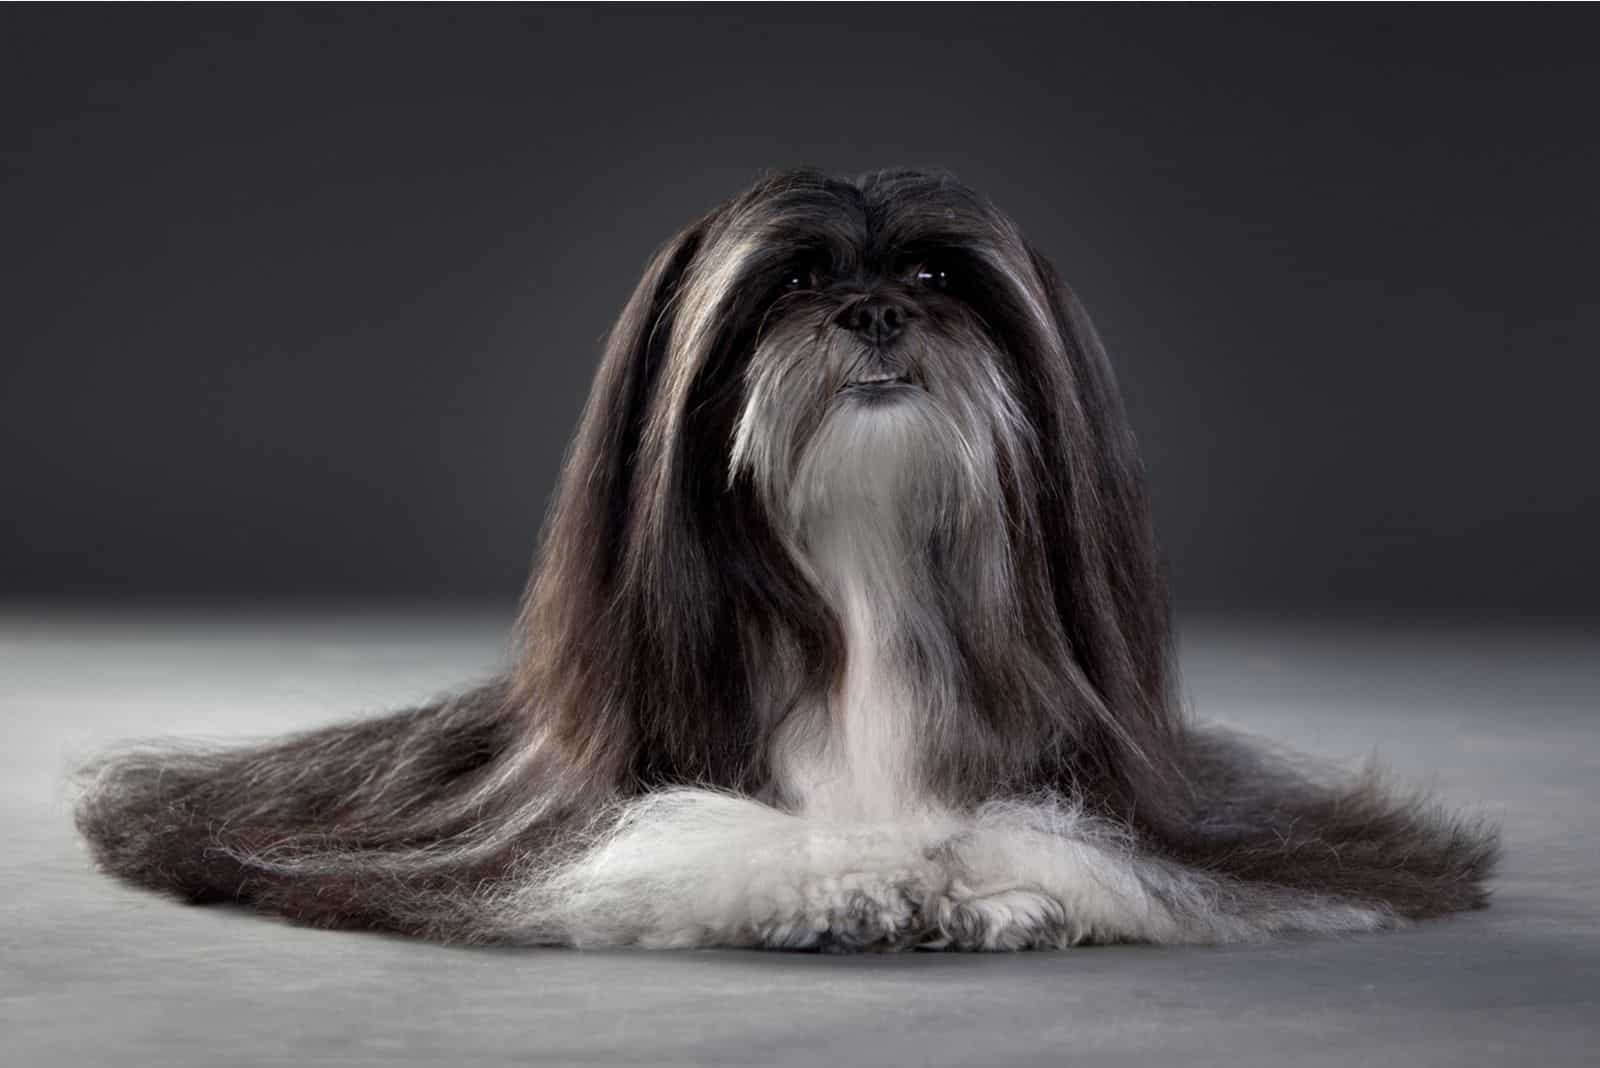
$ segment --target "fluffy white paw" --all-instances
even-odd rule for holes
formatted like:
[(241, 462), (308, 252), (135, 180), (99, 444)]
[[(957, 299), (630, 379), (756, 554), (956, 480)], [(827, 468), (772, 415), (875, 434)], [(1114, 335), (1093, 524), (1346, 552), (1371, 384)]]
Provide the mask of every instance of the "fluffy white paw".
[(911, 948), (925, 939), (932, 928), (930, 917), (931, 894), (924, 874), (908, 870), (889, 873), (866, 872), (808, 879), (799, 886), (779, 893), (773, 919), (757, 925), (760, 943), (768, 948), (820, 950), (826, 952), (885, 952)]
[(1066, 948), (1079, 940), (1063, 905), (1054, 898), (1037, 890), (1016, 888), (986, 893), (974, 891), (957, 882), (940, 896), (932, 911), (933, 929), (921, 948), (975, 951), (1004, 951)]

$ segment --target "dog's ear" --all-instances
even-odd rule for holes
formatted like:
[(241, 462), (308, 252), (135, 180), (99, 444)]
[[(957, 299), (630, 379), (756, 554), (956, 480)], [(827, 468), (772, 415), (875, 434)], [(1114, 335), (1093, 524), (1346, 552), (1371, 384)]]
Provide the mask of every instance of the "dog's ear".
[[(612, 580), (626, 541), (632, 469), (638, 450), (648, 399), (666, 358), (680, 286), (702, 241), (708, 219), (703, 219), (683, 229), (655, 252), (610, 332), (581, 419), (566, 458), (554, 506), (547, 520), (538, 575), (547, 574), (564, 587), (576, 585), (597, 591)], [(536, 591), (530, 588), (530, 607)]]
[(629, 539), (632, 483), (650, 396), (668, 358), (675, 310), (683, 281), (695, 259), (714, 213), (683, 229), (654, 253), (611, 331), (564, 465), (520, 618), (521, 658), (515, 675), (521, 699), (547, 707), (580, 747), (586, 739), (607, 739), (618, 750), (610, 755), (592, 749), (584, 754), (596, 775), (603, 775), (625, 755), (633, 731), (627, 722), (602, 723), (608, 716), (627, 715), (610, 697), (627, 653), (616, 639), (616, 592)]
[(1044, 312), (1063, 356), (1038, 376), (1041, 407), (1050, 414), (1042, 446), (1046, 454), (1045, 526), (1050, 533), (1051, 573), (1058, 614), (1068, 628), (1075, 651), (1094, 686), (1135, 743), (1158, 753), (1166, 748), (1160, 736), (1171, 727), (1169, 612), (1165, 577), (1156, 546), (1142, 462), (1104, 346), (1080, 302), (1042, 253), (1027, 249)]

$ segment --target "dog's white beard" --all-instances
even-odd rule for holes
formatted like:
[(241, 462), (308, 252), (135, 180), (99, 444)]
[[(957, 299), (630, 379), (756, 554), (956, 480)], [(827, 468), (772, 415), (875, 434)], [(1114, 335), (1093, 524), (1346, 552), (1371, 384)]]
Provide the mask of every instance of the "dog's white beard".
[[(838, 405), (810, 443), (787, 495), (801, 561), (832, 602), (846, 631), (847, 663), (843, 682), (826, 707), (798, 711), (779, 732), (771, 757), (783, 808), (718, 791), (683, 788), (655, 793), (621, 807), (598, 839), (552, 871), (532, 873), (524, 891), (507, 901), (507, 923), (533, 940), (593, 945), (1011, 949), (1061, 947), (1088, 941), (1214, 942), (1259, 938), (1284, 930), (1368, 930), (1393, 921), (1387, 913), (1284, 891), (1246, 888), (1139, 852), (1124, 831), (1085, 814), (1069, 799), (1050, 796), (996, 800), (970, 811), (952, 811), (921, 789), (916, 742), (934, 707), (957, 700), (955, 646), (932, 592), (935, 586), (924, 547), (942, 526), (998, 521), (993, 445), (964, 436), (930, 397), (922, 396), (887, 403)], [(914, 644), (920, 652), (916, 678), (904, 668), (904, 650)]]

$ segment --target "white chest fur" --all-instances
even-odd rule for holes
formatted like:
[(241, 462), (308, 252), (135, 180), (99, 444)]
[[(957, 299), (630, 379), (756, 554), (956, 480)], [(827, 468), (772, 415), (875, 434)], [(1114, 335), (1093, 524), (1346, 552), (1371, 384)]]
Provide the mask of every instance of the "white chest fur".
[(809, 446), (790, 489), (789, 503), (801, 560), (833, 608), (845, 635), (845, 674), (821, 708), (804, 709), (789, 718), (772, 755), (782, 795), (805, 815), (850, 822), (893, 820), (926, 808), (917, 761), (919, 734), (927, 727), (929, 702), (947, 691), (929, 661), (949, 661), (953, 655), (932, 587), (927, 548), (932, 529), (949, 513), (954, 481), (963, 467), (929, 399), (917, 395), (891, 404), (841, 404), (824, 423)]
[(891, 650), (897, 638), (893, 607), (883, 603), (884, 591), (861, 576), (838, 576), (838, 605), (846, 633), (847, 663), (844, 680), (826, 707), (795, 718), (793, 729), (780, 741), (776, 761), (784, 792), (804, 815), (843, 822), (876, 822), (905, 816), (925, 806), (917, 782), (915, 759), (918, 722), (913, 694)]

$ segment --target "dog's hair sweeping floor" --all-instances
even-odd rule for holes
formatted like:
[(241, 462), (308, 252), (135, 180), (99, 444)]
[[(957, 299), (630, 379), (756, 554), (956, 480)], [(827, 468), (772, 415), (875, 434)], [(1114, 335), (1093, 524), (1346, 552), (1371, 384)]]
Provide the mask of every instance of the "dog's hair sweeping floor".
[(520, 656), (508, 676), (428, 706), (241, 749), (155, 748), (114, 753), (87, 770), (77, 824), (108, 872), (197, 902), (238, 901), (312, 925), (385, 929), (450, 941), (851, 950), (1054, 948), (1089, 942), (1205, 943), (1375, 929), (1483, 904), (1497, 846), (1493, 828), (1384, 785), (1374, 772), (1344, 777), (1241, 737), (1187, 723), (1174, 700), (1166, 597), (1135, 448), (1102, 347), (1077, 302), (1003, 214), (946, 175), (891, 170), (848, 181), (802, 170), (773, 176), (689, 226), (656, 255), (612, 333), (563, 474), (520, 621)]

